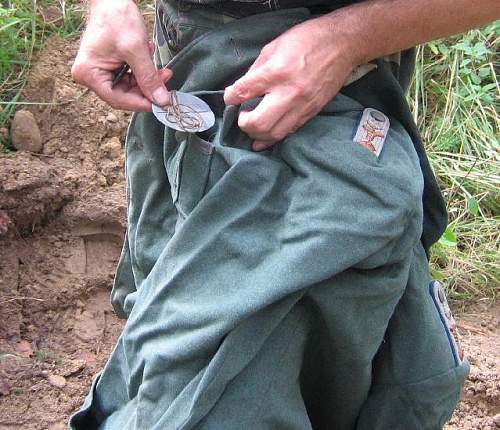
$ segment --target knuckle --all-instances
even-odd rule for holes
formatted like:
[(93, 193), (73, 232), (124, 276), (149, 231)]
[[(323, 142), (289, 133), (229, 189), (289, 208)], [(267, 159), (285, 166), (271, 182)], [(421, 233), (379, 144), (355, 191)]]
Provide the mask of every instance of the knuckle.
[(282, 79), (288, 76), (289, 74), (289, 68), (287, 64), (281, 60), (276, 58), (272, 61), (268, 63), (267, 69), (268, 67), (267, 73), (274, 76), (275, 78)]
[(158, 78), (155, 70), (150, 71), (150, 70), (134, 71), (135, 76), (137, 83), (141, 89), (143, 93), (147, 96), (151, 94), (161, 83)]
[(273, 141), (280, 141), (284, 139), (287, 135), (287, 133), (282, 131), (274, 131), (270, 133), (270, 136)]
[(253, 129), (258, 135), (269, 135), (271, 131), (271, 126), (270, 128), (269, 124), (262, 122), (255, 123)]
[(140, 78), (143, 85), (149, 87), (153, 86), (156, 82), (156, 78), (157, 76), (155, 71), (153, 70), (148, 70), (143, 73)]
[(244, 81), (238, 81), (233, 85), (233, 89), (236, 96), (241, 97), (248, 93), (249, 88), (248, 84)]
[(292, 93), (296, 98), (305, 99), (309, 98), (310, 96), (310, 88), (308, 84), (302, 81), (295, 81), (292, 88)]

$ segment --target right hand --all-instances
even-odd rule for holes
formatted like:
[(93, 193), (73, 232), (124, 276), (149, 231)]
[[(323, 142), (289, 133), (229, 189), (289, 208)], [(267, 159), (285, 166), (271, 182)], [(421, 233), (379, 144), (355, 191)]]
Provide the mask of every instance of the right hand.
[[(137, 6), (133, 0), (91, 0), (89, 17), (86, 29), (82, 37), (81, 43), (71, 71), (73, 79), (77, 82), (91, 89), (102, 99), (115, 108), (120, 109), (138, 111), (150, 111), (152, 102), (160, 106), (168, 105), (170, 101), (168, 92), (164, 83), (172, 76), (172, 72), (167, 69), (156, 70), (151, 54), (146, 27), (142, 16)], [(115, 72), (125, 63), (129, 64), (133, 74), (128, 74), (112, 89), (111, 85)]]

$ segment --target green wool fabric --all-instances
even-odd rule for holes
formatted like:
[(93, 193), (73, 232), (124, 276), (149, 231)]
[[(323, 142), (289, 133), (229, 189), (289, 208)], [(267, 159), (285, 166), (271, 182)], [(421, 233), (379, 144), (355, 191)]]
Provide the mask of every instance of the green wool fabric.
[(363, 108), (383, 104), (372, 90), (372, 104), (361, 103), (346, 91), (333, 99), (317, 116), (274, 148), (259, 154), (251, 150), (251, 139), (236, 126), (239, 110), (254, 107), (260, 100), (241, 106), (224, 106), (223, 89), (246, 71), (265, 44), (290, 27), (310, 17), (308, 9), (291, 9), (247, 17), (205, 32), (182, 49), (169, 64), (175, 74), (168, 87), (196, 94), (207, 101), (216, 114), (216, 126), (204, 134), (190, 134), (167, 129), (148, 112), (134, 115), (126, 145), (128, 229), (112, 295), (116, 313), (129, 319), (107, 364), (95, 380), (85, 403), (69, 422), (72, 429), (200, 429), (207, 430), (364, 429), (439, 429), (452, 414), (469, 364), (456, 362), (443, 324), (430, 295), (428, 264), (422, 241), (424, 179), (421, 161), (404, 121), (385, 111), (392, 123), (380, 158), (352, 140)]

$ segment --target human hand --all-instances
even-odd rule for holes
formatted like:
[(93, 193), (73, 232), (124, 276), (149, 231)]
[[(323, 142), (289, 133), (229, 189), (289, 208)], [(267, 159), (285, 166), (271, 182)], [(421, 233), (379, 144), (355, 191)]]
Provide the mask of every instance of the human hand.
[(253, 111), (242, 111), (239, 116), (238, 126), (254, 140), (253, 149), (257, 151), (263, 150), (276, 143), (295, 131), (320, 111), (337, 93), (355, 66), (354, 56), (349, 50), (349, 42), (337, 33), (329, 17), (325, 16), (312, 19), (293, 27), (265, 46), (247, 73), (232, 85), (226, 88), (224, 97), (226, 104), (238, 105), (259, 96), (265, 96)]
[[(72, 76), (75, 81), (91, 89), (101, 98), (115, 108), (119, 109), (139, 111), (150, 111), (152, 102), (160, 106), (168, 105), (169, 101), (169, 95), (164, 83), (171, 77), (172, 73), (169, 69), (156, 70), (152, 58), (151, 48), (148, 42), (148, 36), (143, 18), (135, 2), (131, 0), (94, 0), (90, 2), (90, 12), (86, 29), (82, 37), (81, 44), (72, 68)], [(129, 64), (133, 74), (126, 74), (117, 85), (112, 88), (114, 73), (125, 63)]]

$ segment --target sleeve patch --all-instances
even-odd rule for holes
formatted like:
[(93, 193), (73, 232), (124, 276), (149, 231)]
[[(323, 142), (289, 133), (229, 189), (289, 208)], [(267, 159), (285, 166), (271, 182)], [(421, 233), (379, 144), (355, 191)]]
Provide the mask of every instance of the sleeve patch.
[(390, 122), (387, 116), (378, 110), (371, 108), (366, 108), (363, 112), (355, 134), (353, 140), (354, 142), (363, 146), (372, 152), (378, 157), (379, 157), (386, 139), (388, 131), (390, 126)]

